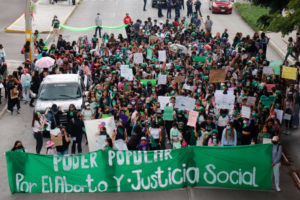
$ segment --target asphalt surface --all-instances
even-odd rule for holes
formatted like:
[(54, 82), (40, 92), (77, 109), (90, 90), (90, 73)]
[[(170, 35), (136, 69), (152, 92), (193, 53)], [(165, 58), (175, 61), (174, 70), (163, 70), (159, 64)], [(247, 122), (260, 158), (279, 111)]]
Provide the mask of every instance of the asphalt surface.
[[(71, 200), (88, 199), (92, 200), (101, 199), (127, 200), (142, 199), (146, 200), (155, 199), (170, 199), (174, 200), (191, 199), (221, 199), (225, 200), (240, 199), (258, 199), (270, 199), (275, 200), (288, 199), (295, 200), (300, 198), (300, 192), (295, 186), (289, 173), (289, 169), (283, 165), (281, 169), (281, 186), (282, 192), (268, 191), (255, 191), (224, 189), (208, 188), (197, 188), (191, 189), (187, 188), (178, 190), (149, 192), (115, 193), (79, 194), (19, 194), (11, 195), (8, 186), (4, 152), (10, 149), (16, 140), (22, 140), (27, 152), (35, 152), (35, 141), (32, 134), (31, 127), (32, 114), (33, 109), (21, 102), (21, 114), (12, 116), (8, 112), (0, 121), (0, 133), (2, 137), (0, 141), (0, 176), (1, 183), (0, 188), (0, 200), (42, 200), (54, 200), (58, 199)], [(69, 20), (67, 25), (78, 27), (85, 27), (94, 25), (94, 18), (97, 12), (100, 12), (103, 18), (103, 25), (112, 26), (116, 26), (122, 24), (122, 20), (126, 12), (130, 13), (131, 17), (135, 19), (139, 18), (143, 20), (150, 16), (155, 19), (157, 15), (157, 10), (150, 7), (150, 0), (148, 0), (147, 11), (142, 12), (143, 0), (82, 0), (81, 4)], [(21, 60), (19, 52), (23, 44), (24, 34), (8, 34), (3, 32), (3, 27), (7, 26), (19, 16), (22, 12), (23, 7), (22, 0), (9, 0), (11, 1), (0, 0), (1, 5), (0, 11), (5, 10), (6, 14), (5, 20), (0, 16), (0, 43), (4, 43), (9, 59)], [(214, 23), (213, 30), (222, 32), (225, 28), (228, 28), (231, 39), (237, 31), (252, 35), (253, 32), (234, 11), (232, 15), (212, 15), (208, 9), (207, 2), (203, 2), (202, 7), (203, 16), (211, 15)], [(294, 154), (298, 154), (297, 149), (300, 140), (299, 135), (299, 131), (293, 131), (291, 135), (287, 136), (282, 136), (290, 154), (299, 160)], [(64, 31), (62, 32), (66, 40), (74, 40), (86, 33), (91, 38), (93, 31), (83, 33)], [(279, 59), (278, 55), (270, 49), (268, 49), (268, 59)], [(83, 151), (87, 151), (87, 147), (84, 139), (83, 144)], [(45, 148), (43, 148), (41, 153), (45, 153)], [(162, 12), (166, 16), (166, 9)], [(294, 164), (299, 164), (296, 160)], [(112, 31), (117, 34), (116, 30)], [(47, 38), (47, 35), (42, 36)], [(174, 16), (174, 10), (172, 14)]]

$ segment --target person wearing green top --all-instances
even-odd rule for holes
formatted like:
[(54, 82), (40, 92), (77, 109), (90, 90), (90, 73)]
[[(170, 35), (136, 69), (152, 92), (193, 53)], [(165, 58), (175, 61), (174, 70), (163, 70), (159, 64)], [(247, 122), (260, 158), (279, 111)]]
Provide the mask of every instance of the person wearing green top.
[(181, 148), (181, 144), (182, 136), (181, 132), (177, 129), (177, 124), (174, 122), (172, 125), (172, 127), (170, 131), (170, 138), (172, 142), (172, 147), (173, 149), (177, 149)]
[(287, 52), (283, 63), (285, 63), (290, 55), (291, 56), (295, 59), (297, 58), (293, 55), (293, 50), (294, 46), (293, 39), (292, 37), (289, 37), (288, 42), (289, 43), (285, 42), (288, 46), (287, 47)]

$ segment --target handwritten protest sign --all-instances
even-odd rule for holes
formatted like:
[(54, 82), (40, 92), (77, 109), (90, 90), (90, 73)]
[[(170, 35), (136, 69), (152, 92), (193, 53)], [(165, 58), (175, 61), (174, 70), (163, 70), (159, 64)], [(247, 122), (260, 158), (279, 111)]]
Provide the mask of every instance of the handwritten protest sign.
[(163, 111), (165, 107), (169, 102), (170, 98), (169, 96), (158, 96), (158, 102), (160, 103), (160, 107)]
[(158, 51), (158, 60), (161, 62), (166, 62), (166, 51), (164, 50), (160, 51)]
[(149, 36), (149, 44), (151, 44), (156, 43), (159, 39), (159, 37), (155, 36)]
[(267, 92), (272, 92), (272, 88), (273, 88), (277, 85), (273, 84), (267, 84), (265, 85), (267, 89)]
[(195, 108), (195, 104), (196, 100), (193, 98), (182, 96), (178, 96), (176, 97), (175, 108), (176, 108), (180, 110), (192, 110)]
[(156, 79), (142, 79), (140, 80), (141, 84), (142, 84), (146, 86), (147, 86), (147, 83), (150, 82), (151, 82), (151, 85), (154, 86), (156, 85)]
[(133, 73), (132, 69), (130, 69), (128, 65), (122, 65), (120, 69), (121, 69), (121, 77), (123, 77), (127, 80), (132, 81), (133, 79)]
[(274, 110), (275, 114), (276, 112), (276, 117), (280, 122), (281, 123), (282, 123), (283, 115), (283, 110), (275, 109)]
[(256, 97), (252, 97), (250, 96), (246, 98), (248, 99), (247, 100), (246, 105), (251, 106), (255, 105), (256, 101)]
[(228, 109), (230, 110), (234, 108), (235, 96), (236, 95), (228, 94), (221, 94), (215, 93), (215, 97), (216, 107), (218, 109)]
[(143, 63), (143, 54), (141, 53), (134, 53), (134, 63), (139, 64)]
[(263, 70), (263, 74), (270, 75), (274, 74), (274, 69), (271, 67), (264, 67)]
[(52, 134), (50, 134), (50, 138), (52, 142), (53, 142), (55, 146), (62, 146), (63, 145), (62, 136), (60, 133), (56, 135), (56, 136)]
[(173, 106), (169, 106), (164, 108), (163, 120), (165, 120), (169, 121), (173, 120), (173, 114), (174, 110)]
[(152, 59), (152, 49), (148, 48), (147, 49), (147, 53), (146, 57), (149, 61), (150, 60)]
[(185, 76), (175, 76), (175, 79), (174, 77), (175, 82), (180, 83), (184, 82), (185, 80)]
[[(214, 94), (215, 94), (215, 96), (220, 94), (221, 96), (224, 92), (224, 90), (216, 90)], [(228, 89), (227, 94), (234, 95), (234, 90), (229, 90)]]
[(241, 111), (241, 115), (244, 119), (245, 118), (249, 119), (251, 114), (251, 110), (250, 107), (244, 106), (243, 105)]
[(289, 114), (285, 113), (283, 117), (283, 119), (287, 120), (291, 120), (291, 114)]
[(275, 76), (276, 75), (280, 75), (280, 66), (282, 65), (282, 61), (280, 60), (271, 60), (269, 64), (269, 66), (273, 68)]
[(104, 125), (107, 131), (107, 133), (111, 138), (113, 133), (113, 132), (116, 127), (115, 126), (115, 122), (113, 117), (107, 117), (109, 118), (90, 120), (85, 120), (84, 124), (85, 124), (86, 131), (88, 142), (89, 150), (90, 152), (94, 151), (99, 150), (99, 146), (97, 142), (98, 140), (96, 133), (98, 132), (100, 123), (101, 124)]
[(193, 86), (190, 86), (186, 84), (183, 86), (183, 89), (193, 91)]
[(165, 85), (167, 82), (167, 75), (165, 75), (159, 74), (158, 79), (158, 83), (156, 84), (161, 85)]
[(195, 127), (199, 113), (200, 112), (198, 112), (191, 110), (189, 113), (188, 121), (187, 125), (190, 126)]
[(293, 67), (283, 66), (282, 73), (282, 78), (293, 80), (297, 80), (297, 68)]
[(220, 83), (225, 81), (226, 74), (225, 73), (225, 69), (211, 69), (209, 75), (209, 82), (212, 83)]

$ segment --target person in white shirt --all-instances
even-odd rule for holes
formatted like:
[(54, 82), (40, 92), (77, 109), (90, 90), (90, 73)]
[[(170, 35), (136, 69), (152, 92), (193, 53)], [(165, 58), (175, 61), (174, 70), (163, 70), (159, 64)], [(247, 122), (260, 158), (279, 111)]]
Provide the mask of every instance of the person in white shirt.
[(25, 103), (29, 103), (27, 102), (31, 99), (29, 99), (29, 95), (31, 83), (31, 76), (28, 72), (28, 69), (25, 68), (23, 71), (23, 74), (21, 76), (21, 81), (23, 94), (23, 98), (25, 102)]

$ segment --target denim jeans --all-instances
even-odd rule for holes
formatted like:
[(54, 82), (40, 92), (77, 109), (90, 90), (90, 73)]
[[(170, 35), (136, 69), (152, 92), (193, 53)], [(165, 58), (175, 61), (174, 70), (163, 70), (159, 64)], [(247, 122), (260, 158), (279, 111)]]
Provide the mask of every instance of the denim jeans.
[(279, 168), (280, 170), (280, 165), (282, 164), (278, 163), (273, 166), (273, 170), (274, 180), (276, 188), (279, 188), (280, 176), (280, 172)]
[(24, 87), (22, 88), (23, 96), (23, 100), (27, 102), (29, 101), (29, 99), (30, 87)]
[(57, 155), (64, 155), (68, 154), (68, 149), (64, 150), (66, 151), (61, 152), (57, 151)]

